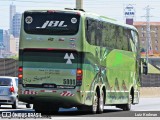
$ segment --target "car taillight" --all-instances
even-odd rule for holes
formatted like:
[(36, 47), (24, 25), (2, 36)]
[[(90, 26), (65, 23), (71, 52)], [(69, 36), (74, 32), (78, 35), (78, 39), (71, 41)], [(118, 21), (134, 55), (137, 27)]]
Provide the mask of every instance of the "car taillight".
[(77, 86), (78, 86), (82, 85), (82, 81), (83, 73), (82, 69), (80, 69), (78, 68), (76, 72), (76, 74)]
[(21, 67), (19, 67), (18, 72), (19, 84), (22, 84), (23, 72), (23, 68)]
[(11, 91), (9, 92), (14, 92), (14, 87), (12, 85), (9, 90)]

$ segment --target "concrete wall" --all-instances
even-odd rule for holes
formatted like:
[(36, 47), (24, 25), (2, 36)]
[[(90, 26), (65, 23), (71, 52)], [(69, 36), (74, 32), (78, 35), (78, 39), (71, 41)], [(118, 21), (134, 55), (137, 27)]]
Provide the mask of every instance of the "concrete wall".
[(0, 58), (0, 76), (17, 76), (18, 74), (18, 61), (13, 59), (7, 58)]

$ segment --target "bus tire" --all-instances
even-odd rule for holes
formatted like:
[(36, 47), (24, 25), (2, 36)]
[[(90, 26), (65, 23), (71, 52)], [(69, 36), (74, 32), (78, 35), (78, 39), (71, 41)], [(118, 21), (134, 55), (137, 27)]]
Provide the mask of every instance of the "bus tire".
[(102, 90), (100, 94), (100, 97), (98, 99), (98, 110), (97, 111), (99, 114), (103, 113), (104, 109), (104, 91)]
[(98, 110), (98, 100), (99, 102), (98, 98), (99, 100), (97, 92), (95, 91), (93, 98), (91, 109), (91, 113), (96, 114)]
[(87, 113), (96, 114), (98, 111), (98, 96), (97, 92), (95, 92), (93, 97), (92, 100), (92, 105), (90, 106), (84, 106), (86, 105), (82, 106), (77, 107), (79, 111), (83, 113)]
[(131, 109), (132, 99), (132, 95), (129, 95), (129, 103), (126, 104), (122, 106), (123, 111), (130, 111)]

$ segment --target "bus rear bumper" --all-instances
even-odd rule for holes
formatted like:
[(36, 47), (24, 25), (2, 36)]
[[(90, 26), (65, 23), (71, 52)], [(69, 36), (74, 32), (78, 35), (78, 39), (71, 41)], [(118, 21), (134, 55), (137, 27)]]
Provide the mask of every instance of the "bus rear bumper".
[(83, 96), (81, 92), (76, 90), (76, 89), (68, 91), (66, 90), (62, 90), (52, 91), (48, 90), (36, 92), (34, 94), (33, 90), (29, 90), (31, 91), (30, 93), (28, 89), (28, 91), (24, 91), (19, 94), (19, 100), (27, 103), (34, 104), (40, 103), (56, 105), (60, 107), (71, 107), (75, 106), (75, 107), (83, 104)]

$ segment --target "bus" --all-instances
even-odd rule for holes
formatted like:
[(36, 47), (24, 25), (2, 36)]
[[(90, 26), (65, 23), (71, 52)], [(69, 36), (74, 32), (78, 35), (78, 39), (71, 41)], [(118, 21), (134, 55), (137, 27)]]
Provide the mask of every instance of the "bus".
[(140, 77), (141, 73), (140, 50), (137, 30), (133, 26), (121, 23), (113, 19), (84, 11), (85, 10), (69, 9), (62, 10), (29, 10), (24, 12), (22, 16), (19, 49), (19, 100), (33, 105), (36, 112), (47, 113), (45, 114), (57, 112), (61, 108), (69, 108), (76, 107), (80, 111), (95, 113), (103, 113), (104, 106), (115, 106), (125, 111), (131, 110), (131, 105), (139, 104), (140, 90)]

